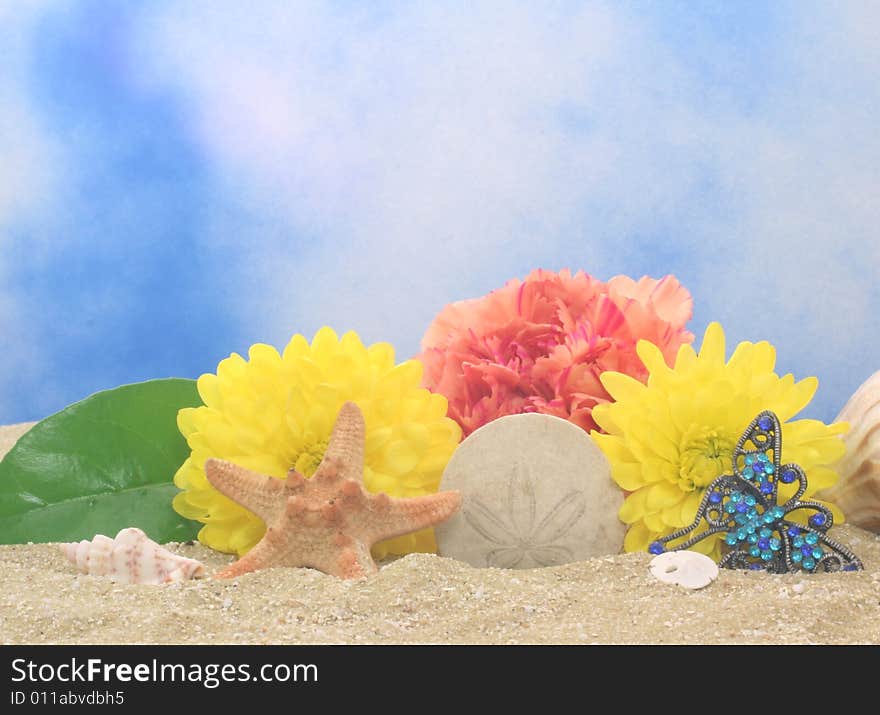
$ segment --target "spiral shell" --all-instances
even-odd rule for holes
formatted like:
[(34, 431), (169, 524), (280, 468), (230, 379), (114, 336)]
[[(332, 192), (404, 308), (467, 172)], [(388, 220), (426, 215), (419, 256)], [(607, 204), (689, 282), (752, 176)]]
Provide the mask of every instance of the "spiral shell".
[(821, 497), (838, 505), (843, 511), (848, 522), (874, 532), (880, 533), (880, 372), (876, 372), (857, 390), (842, 410), (836, 421), (844, 421), (850, 423), (850, 429), (843, 437), (847, 447), (846, 454), (835, 467), (841, 476), (838, 484), (822, 493)]
[(203, 577), (205, 573), (205, 567), (201, 562), (174, 554), (148, 538), (142, 530), (133, 527), (120, 530), (114, 540), (98, 533), (92, 540), (60, 544), (61, 550), (81, 573), (97, 576), (106, 576), (119, 583), (157, 584)]

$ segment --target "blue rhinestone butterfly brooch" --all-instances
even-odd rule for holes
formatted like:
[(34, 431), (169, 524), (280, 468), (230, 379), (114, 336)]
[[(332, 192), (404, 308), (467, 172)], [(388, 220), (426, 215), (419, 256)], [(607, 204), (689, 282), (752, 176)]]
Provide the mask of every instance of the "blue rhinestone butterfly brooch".
[[(832, 512), (820, 503), (800, 500), (807, 488), (807, 478), (802, 468), (795, 464), (781, 465), (782, 439), (779, 420), (773, 412), (766, 411), (758, 415), (740, 439), (733, 453), (733, 475), (723, 475), (715, 479), (707, 488), (692, 524), (651, 543), (649, 553), (656, 554), (687, 549), (711, 535), (723, 533), (727, 550), (718, 565), (733, 569), (765, 570), (772, 573), (856, 571), (864, 568), (859, 558), (846, 547), (828, 538), (827, 533), (833, 522)], [(794, 495), (783, 504), (779, 504), (777, 486), (781, 483), (799, 485)], [(800, 510), (810, 514), (806, 526), (787, 519), (791, 513)], [(692, 534), (703, 523), (707, 528), (674, 547), (667, 548), (667, 544)]]

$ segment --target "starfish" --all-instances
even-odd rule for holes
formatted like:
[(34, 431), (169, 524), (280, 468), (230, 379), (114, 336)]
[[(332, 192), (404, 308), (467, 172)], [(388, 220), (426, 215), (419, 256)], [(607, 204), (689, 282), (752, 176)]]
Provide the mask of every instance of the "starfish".
[(312, 478), (308, 479), (291, 468), (285, 480), (260, 474), (223, 460), (208, 459), (205, 466), (207, 478), (214, 487), (264, 520), (268, 528), (261, 541), (239, 560), (217, 573), (216, 578), (229, 578), (272, 566), (311, 567), (345, 579), (365, 577), (378, 571), (369, 551), (374, 543), (435, 525), (449, 518), (461, 505), (461, 492), (451, 491), (409, 498), (393, 498), (384, 493), (370, 494), (363, 485), (365, 425), (362, 413), (355, 403), (346, 402), (339, 411), (325, 455)]

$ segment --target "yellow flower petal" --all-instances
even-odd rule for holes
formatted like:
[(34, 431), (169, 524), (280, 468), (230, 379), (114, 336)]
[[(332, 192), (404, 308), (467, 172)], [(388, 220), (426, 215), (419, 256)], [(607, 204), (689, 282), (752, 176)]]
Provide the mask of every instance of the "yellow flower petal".
[(648, 546), (654, 539), (654, 535), (641, 523), (635, 523), (626, 533), (624, 541), (624, 550), (627, 552), (643, 552), (647, 550)]
[(662, 515), (659, 511), (654, 513), (646, 513), (643, 518), (643, 522), (645, 526), (651, 533), (656, 534), (662, 533), (665, 528), (662, 518)]
[(179, 430), (184, 437), (187, 437), (196, 430), (195, 421), (196, 408), (183, 408), (178, 411), (177, 420), (177, 425)]
[(202, 374), (197, 381), (197, 389), (202, 400), (207, 406), (211, 407), (222, 408), (222, 401), (220, 396), (217, 376), (213, 374)]
[(754, 358), (755, 350), (755, 346), (749, 342), (741, 342), (735, 349), (733, 354), (728, 362), (729, 367), (736, 370), (741, 369), (749, 370)]
[(677, 528), (682, 527), (681, 518), (682, 509), (680, 504), (674, 504), (662, 510), (661, 515), (662, 520), (665, 526)]
[(754, 374), (769, 373), (774, 370), (776, 362), (776, 348), (766, 341), (758, 342), (754, 347), (751, 369)]
[(380, 374), (387, 372), (394, 367), (395, 352), (392, 346), (387, 343), (377, 343), (372, 345), (368, 349), (368, 357), (371, 364), (377, 371)]
[[(591, 415), (593, 419), (600, 428), (609, 434), (619, 434), (623, 431), (620, 426), (613, 420), (613, 405), (607, 403), (596, 405), (593, 409)], [(591, 435), (596, 436), (598, 432), (592, 432)]]
[(676, 357), (675, 368), (675, 373), (685, 373), (694, 367), (697, 363), (698, 358), (696, 353), (691, 345), (685, 344), (680, 347)]
[(624, 502), (619, 511), (619, 519), (626, 524), (631, 524), (643, 518), (646, 512), (645, 505), (648, 489), (640, 489), (627, 497)]
[(590, 434), (592, 438), (610, 461), (613, 463), (620, 461), (632, 462), (635, 461), (632, 453), (625, 440), (621, 437), (613, 435), (604, 435), (600, 433), (594, 432)]
[(662, 459), (672, 464), (677, 463), (679, 459), (679, 450), (678, 445), (669, 439), (660, 431), (656, 430), (648, 420), (643, 418), (634, 418), (630, 424), (631, 440), (636, 443), (645, 445), (646, 450), (640, 450), (641, 454), (649, 450)]
[(638, 463), (634, 463), (616, 462), (613, 466), (612, 477), (615, 482), (623, 489), (627, 491), (635, 491), (646, 484), (646, 480), (644, 476), (642, 466)]
[(646, 510), (651, 513), (659, 511), (681, 501), (683, 497), (681, 490), (677, 484), (661, 481), (646, 487), (648, 494), (646, 500)]
[(310, 345), (304, 336), (297, 334), (292, 338), (284, 349), (282, 356), (283, 362), (288, 364), (294, 362), (296, 358), (303, 356), (309, 353), (310, 349)]
[(181, 515), (187, 518), (195, 520), (200, 520), (206, 516), (206, 510), (202, 507), (192, 504), (188, 498), (186, 493), (179, 493), (173, 498), (172, 505), (175, 510)]
[(637, 354), (653, 378), (659, 379), (671, 372), (661, 351), (656, 345), (646, 340), (640, 340), (637, 344)]
[(699, 355), (699, 358), (702, 363), (717, 367), (725, 362), (725, 336), (722, 328), (717, 322), (713, 322), (708, 326), (704, 336)]
[(312, 359), (317, 363), (321, 363), (329, 359), (336, 351), (339, 344), (339, 340), (335, 331), (328, 326), (324, 326), (317, 331), (313, 338), (311, 345), (311, 351)]
[(835, 485), (839, 479), (839, 474), (830, 468), (817, 466), (812, 468), (810, 472), (807, 476), (809, 493), (814, 494), (822, 490), (827, 489)]
[(392, 476), (397, 476), (406, 474), (412, 471), (419, 462), (419, 455), (412, 445), (402, 440), (392, 442), (386, 449), (384, 457), (384, 463), (386, 472)]
[(600, 378), (603, 386), (615, 400), (619, 401), (624, 400), (640, 400), (643, 392), (647, 389), (645, 385), (631, 377), (621, 373), (607, 371), (602, 374)]
[(676, 526), (682, 527), (692, 524), (696, 516), (697, 509), (698, 509), (703, 497), (703, 492), (694, 491), (687, 495), (681, 503), (680, 519)]

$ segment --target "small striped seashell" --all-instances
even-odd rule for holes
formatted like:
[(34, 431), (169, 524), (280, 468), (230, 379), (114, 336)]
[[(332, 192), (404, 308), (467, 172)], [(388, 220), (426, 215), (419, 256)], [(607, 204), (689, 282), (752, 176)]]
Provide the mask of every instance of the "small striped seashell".
[(106, 576), (119, 583), (157, 584), (203, 577), (205, 573), (205, 567), (201, 562), (174, 554), (150, 539), (142, 530), (132, 527), (121, 530), (114, 539), (98, 534), (92, 540), (60, 544), (61, 550), (81, 573), (97, 576)]
[(843, 512), (847, 522), (880, 534), (880, 372), (876, 372), (858, 389), (844, 407), (836, 421), (850, 423), (850, 430), (842, 436), (847, 448), (846, 454), (835, 467), (840, 475), (840, 480), (835, 486), (822, 492), (818, 496), (839, 506)]

